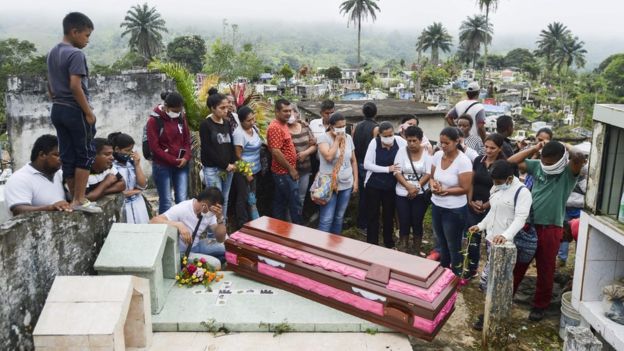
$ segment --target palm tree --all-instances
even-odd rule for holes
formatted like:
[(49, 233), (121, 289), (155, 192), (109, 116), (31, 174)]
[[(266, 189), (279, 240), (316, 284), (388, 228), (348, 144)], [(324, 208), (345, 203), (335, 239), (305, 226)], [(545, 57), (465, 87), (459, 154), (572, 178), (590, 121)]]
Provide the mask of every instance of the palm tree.
[(436, 22), (424, 29), (418, 39), (417, 46), (421, 51), (431, 50), (431, 61), (433, 65), (437, 66), (439, 62), (439, 51), (450, 52), (452, 44), (452, 37), (440, 22)]
[[(498, 0), (477, 0), (477, 3), (481, 11), (485, 10), (485, 22), (489, 24), (489, 15), (490, 11), (495, 11), (498, 6)], [(488, 53), (487, 44), (489, 43), (484, 43), (484, 62), (483, 73), (482, 77), (484, 81), (487, 70), (487, 63)]]
[(374, 22), (376, 19), (376, 11), (380, 11), (380, 10), (377, 4), (377, 0), (346, 0), (339, 6), (341, 14), (350, 16), (348, 23), (352, 23), (357, 26), (358, 32), (358, 42), (357, 65), (359, 70), (361, 63), (361, 47), (360, 43), (361, 35), (361, 22), (363, 18), (366, 19), (369, 15)]
[(470, 55), (473, 67), (474, 68), (481, 45), (486, 45), (491, 42), (493, 32), (491, 24), (486, 22), (485, 16), (480, 15), (476, 15), (472, 17), (468, 17), (465, 21), (463, 21), (460, 27), (460, 48), (464, 50), (466, 54)]
[(554, 61), (560, 73), (562, 69), (566, 70), (574, 64), (578, 68), (583, 68), (586, 62), (585, 57), (587, 50), (583, 47), (585, 43), (575, 36), (569, 35), (564, 37), (560, 44), (556, 49), (554, 53)]
[(554, 66), (555, 54), (565, 38), (571, 35), (570, 31), (566, 26), (559, 22), (553, 22), (547, 26), (547, 29), (541, 31), (539, 40), (535, 43), (539, 46), (535, 54), (544, 58), (546, 62), (547, 69), (550, 71)]
[(121, 36), (130, 35), (129, 45), (132, 50), (139, 53), (149, 61), (163, 49), (162, 36), (162, 32), (169, 32), (165, 26), (165, 21), (157, 11), (155, 7), (149, 7), (147, 3), (133, 6), (128, 10), (124, 19), (120, 26), (125, 29)]

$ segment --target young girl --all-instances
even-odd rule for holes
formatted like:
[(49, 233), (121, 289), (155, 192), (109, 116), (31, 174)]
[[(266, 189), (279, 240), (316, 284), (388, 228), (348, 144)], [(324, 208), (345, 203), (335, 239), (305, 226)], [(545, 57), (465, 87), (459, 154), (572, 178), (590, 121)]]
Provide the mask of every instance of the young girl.
[(132, 136), (118, 132), (109, 135), (108, 138), (113, 146), (114, 165), (125, 180), (126, 185), (126, 189), (123, 193), (125, 197), (125, 203), (124, 207), (127, 223), (141, 224), (145, 224), (149, 222), (149, 217), (145, 201), (141, 193), (146, 188), (147, 182), (146, 178), (140, 165), (141, 155), (133, 150), (135, 143)]

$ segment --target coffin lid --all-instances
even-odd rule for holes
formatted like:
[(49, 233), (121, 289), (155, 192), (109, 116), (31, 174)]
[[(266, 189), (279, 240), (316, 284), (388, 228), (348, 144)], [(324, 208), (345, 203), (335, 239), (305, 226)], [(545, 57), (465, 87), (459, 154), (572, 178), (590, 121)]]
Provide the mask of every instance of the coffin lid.
[(388, 269), (390, 274), (394, 273), (406, 276), (424, 282), (435, 272), (441, 268), (438, 262), (375, 245), (337, 235), (327, 233), (307, 227), (286, 222), (268, 217), (262, 217), (245, 224), (241, 231), (250, 235), (254, 235), (254, 231), (280, 238), (290, 246), (304, 251), (308, 248), (312, 248), (363, 263), (369, 266), (369, 275), (375, 275)]

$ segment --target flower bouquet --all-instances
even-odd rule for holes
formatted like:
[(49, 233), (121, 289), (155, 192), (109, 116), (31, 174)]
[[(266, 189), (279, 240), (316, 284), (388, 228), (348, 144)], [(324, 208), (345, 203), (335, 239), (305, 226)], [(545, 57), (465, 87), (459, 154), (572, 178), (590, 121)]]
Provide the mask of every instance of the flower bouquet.
[(252, 167), (253, 169), (254, 164), (253, 162), (249, 162), (242, 160), (238, 160), (233, 164), (236, 166), (237, 172), (238, 172), (245, 176), (252, 176), (253, 174)]
[(185, 255), (182, 262), (183, 266), (181, 272), (174, 277), (179, 287), (185, 286), (190, 287), (201, 284), (208, 288), (213, 281), (219, 282), (223, 277), (223, 273), (218, 273), (213, 267), (208, 264), (204, 258), (195, 258), (190, 263)]

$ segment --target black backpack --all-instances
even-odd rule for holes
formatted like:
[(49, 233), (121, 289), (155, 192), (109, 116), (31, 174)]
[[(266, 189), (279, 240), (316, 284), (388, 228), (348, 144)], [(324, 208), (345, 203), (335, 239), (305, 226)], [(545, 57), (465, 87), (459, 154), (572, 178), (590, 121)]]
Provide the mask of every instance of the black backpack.
[[(151, 150), (149, 146), (147, 135), (147, 122), (144, 127), (142, 141), (142, 150), (144, 158), (148, 160), (152, 161), (153, 157)], [(161, 136), (164, 131), (164, 121), (161, 119), (159, 114), (153, 111), (149, 114), (149, 118), (155, 118), (158, 125), (159, 137)], [(178, 119), (178, 124), (180, 129), (184, 129), (184, 122), (182, 114)]]

